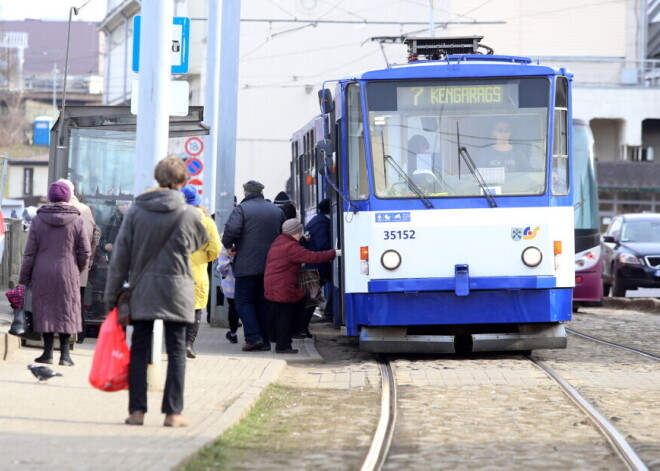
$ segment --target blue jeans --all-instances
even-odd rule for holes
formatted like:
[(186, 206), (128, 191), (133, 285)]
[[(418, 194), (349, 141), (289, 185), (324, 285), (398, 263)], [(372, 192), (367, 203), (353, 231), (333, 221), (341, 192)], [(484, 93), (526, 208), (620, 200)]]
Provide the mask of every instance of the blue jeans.
[(261, 340), (266, 346), (270, 345), (269, 336), (269, 322), (267, 306), (267, 302), (264, 296), (264, 274), (236, 277), (235, 286), (235, 295), (234, 300), (236, 309), (243, 324), (245, 339), (246, 343), (253, 344)]

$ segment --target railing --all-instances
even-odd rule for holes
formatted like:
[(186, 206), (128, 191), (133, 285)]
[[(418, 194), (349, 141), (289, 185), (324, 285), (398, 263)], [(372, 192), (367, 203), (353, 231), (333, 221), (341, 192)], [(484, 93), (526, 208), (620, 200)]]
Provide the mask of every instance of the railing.
[[(59, 99), (63, 88), (63, 78), (60, 73), (55, 77), (51, 74), (44, 74), (40, 75), (35, 75), (23, 76), (23, 81), (22, 92), (56, 92)], [(102, 94), (103, 78), (100, 76), (88, 76), (69, 76), (67, 80), (67, 93)], [(11, 88), (9, 81), (2, 81), (0, 77), (0, 90), (6, 90)]]
[(22, 32), (2, 32), (0, 35), (0, 48), (23, 48), (23, 49), (28, 47), (28, 33)]

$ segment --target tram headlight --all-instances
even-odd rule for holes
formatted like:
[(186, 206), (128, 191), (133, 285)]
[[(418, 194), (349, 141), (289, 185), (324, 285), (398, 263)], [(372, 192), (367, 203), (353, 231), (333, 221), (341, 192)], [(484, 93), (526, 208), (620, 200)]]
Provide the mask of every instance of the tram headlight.
[(388, 270), (394, 270), (398, 268), (401, 264), (402, 259), (400, 255), (397, 251), (393, 250), (387, 250), (382, 254), (381, 259), (381, 263), (384, 268)]
[(541, 250), (536, 247), (532, 246), (524, 249), (521, 257), (524, 264), (530, 267), (535, 267), (539, 265), (542, 261), (543, 257)]

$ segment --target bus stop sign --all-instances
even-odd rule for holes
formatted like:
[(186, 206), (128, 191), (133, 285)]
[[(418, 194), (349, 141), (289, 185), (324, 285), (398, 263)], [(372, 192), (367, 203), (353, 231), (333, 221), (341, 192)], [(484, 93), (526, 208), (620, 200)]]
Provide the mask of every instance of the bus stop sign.
[[(184, 17), (173, 17), (173, 24), (171, 41), (172, 61), (171, 74), (187, 74), (189, 71), (189, 56), (190, 34), (190, 18)], [(141, 15), (134, 16), (133, 45), (133, 53), (132, 70), (139, 73), (140, 38), (141, 34)]]

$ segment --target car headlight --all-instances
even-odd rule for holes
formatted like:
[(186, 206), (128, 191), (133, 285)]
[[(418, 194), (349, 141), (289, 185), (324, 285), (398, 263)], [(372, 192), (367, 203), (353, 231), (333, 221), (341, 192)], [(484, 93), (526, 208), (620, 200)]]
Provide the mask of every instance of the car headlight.
[(524, 264), (530, 267), (535, 267), (539, 265), (542, 261), (543, 257), (541, 250), (536, 247), (532, 246), (524, 249), (521, 256), (522, 260)]
[(620, 263), (626, 264), (630, 264), (643, 265), (643, 263), (639, 258), (632, 254), (623, 252), (625, 253), (620, 253), (617, 258)]
[(387, 250), (382, 254), (381, 258), (381, 262), (382, 266), (388, 270), (394, 270), (398, 268), (401, 264), (402, 259), (400, 255), (397, 251), (393, 250)]

